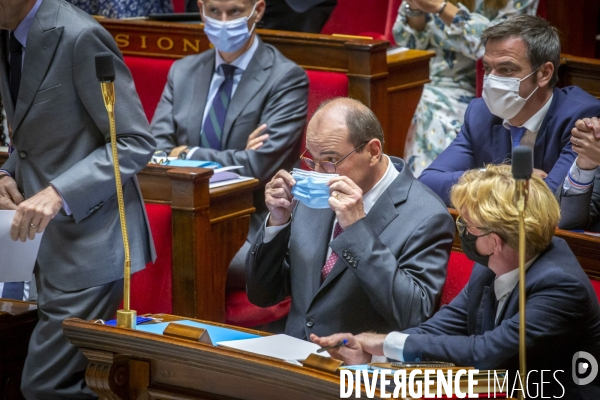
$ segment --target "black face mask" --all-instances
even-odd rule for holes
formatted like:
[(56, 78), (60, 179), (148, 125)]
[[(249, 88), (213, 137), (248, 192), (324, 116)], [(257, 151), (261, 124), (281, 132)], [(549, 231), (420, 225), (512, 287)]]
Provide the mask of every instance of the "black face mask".
[(479, 236), (476, 236), (472, 234), (468, 234), (467, 228), (463, 230), (465, 231), (459, 234), (462, 249), (465, 254), (469, 259), (487, 267), (489, 262), (489, 258), (493, 253), (489, 255), (481, 255), (477, 252), (476, 247), (476, 242)]

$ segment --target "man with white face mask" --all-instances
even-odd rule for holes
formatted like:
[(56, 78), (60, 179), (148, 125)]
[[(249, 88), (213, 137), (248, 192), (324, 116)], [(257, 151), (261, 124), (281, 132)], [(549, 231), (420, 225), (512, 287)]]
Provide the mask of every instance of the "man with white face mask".
[[(151, 131), (157, 142), (157, 149), (181, 158), (214, 161), (226, 166), (241, 165), (240, 174), (258, 178), (261, 183), (255, 192), (254, 201), (257, 211), (251, 218), (249, 237), (253, 238), (266, 214), (264, 202), (264, 184), (280, 169), (292, 169), (300, 152), (300, 142), (307, 115), (308, 81), (305, 71), (287, 58), (271, 45), (264, 44), (256, 34), (255, 26), (265, 11), (265, 0), (205, 0), (198, 3), (205, 33), (215, 48), (196, 55), (189, 56), (175, 62), (168, 75), (168, 80), (152, 121)], [(248, 241), (238, 253), (230, 265), (228, 287), (245, 289), (244, 266), (245, 255), (249, 247)]]
[(466, 111), (465, 120), (460, 133), (452, 143), (422, 174), (419, 179), (437, 193), (449, 204), (448, 196), (450, 188), (466, 170), (482, 167), (487, 164), (498, 164), (510, 161), (512, 148), (518, 145), (525, 145), (533, 148), (535, 173), (543, 179), (553, 192), (561, 185), (576, 156), (571, 147), (570, 134), (578, 119), (591, 115), (600, 115), (600, 101), (576, 87), (555, 88), (560, 57), (560, 42), (556, 29), (541, 18), (525, 15), (511, 18), (484, 31), (482, 39), (486, 46), (483, 62), (486, 75), (484, 79), (483, 98), (472, 101)]

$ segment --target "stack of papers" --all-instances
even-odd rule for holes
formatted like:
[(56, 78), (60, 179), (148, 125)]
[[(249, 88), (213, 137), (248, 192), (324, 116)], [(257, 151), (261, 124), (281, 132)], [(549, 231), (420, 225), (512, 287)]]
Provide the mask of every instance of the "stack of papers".
[(283, 334), (263, 337), (253, 339), (224, 341), (218, 342), (217, 345), (234, 349), (241, 350), (260, 355), (267, 356), (287, 361), (304, 361), (312, 352), (321, 356), (329, 357), (327, 353), (315, 353), (321, 346)]
[(24, 242), (18, 241), (13, 241), (10, 235), (11, 224), (16, 213), (16, 210), (0, 210), (0, 253), (2, 256), (2, 262), (0, 262), (0, 282), (8, 282), (29, 281), (32, 279), (32, 275), (39, 248), (43, 234), (36, 234), (33, 240), (28, 239)]

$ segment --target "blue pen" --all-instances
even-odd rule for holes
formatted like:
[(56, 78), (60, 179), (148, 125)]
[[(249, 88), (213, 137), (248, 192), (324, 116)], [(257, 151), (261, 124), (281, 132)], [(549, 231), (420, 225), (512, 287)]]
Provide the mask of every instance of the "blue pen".
[(333, 345), (323, 347), (318, 349), (317, 352), (318, 353), (343, 346), (347, 345), (348, 341), (347, 339), (344, 339)]

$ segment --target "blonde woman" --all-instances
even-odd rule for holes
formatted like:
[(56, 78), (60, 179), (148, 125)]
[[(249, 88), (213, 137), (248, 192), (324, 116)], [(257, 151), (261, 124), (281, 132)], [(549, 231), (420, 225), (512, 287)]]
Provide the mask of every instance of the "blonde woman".
[(394, 38), (398, 45), (416, 49), (435, 51), (436, 55), (431, 61), (430, 66), (431, 83), (425, 85), (422, 96), (415, 113), (407, 137), (404, 159), (417, 177), (455, 138), (461, 127), (467, 105), (475, 96), (476, 60), (482, 57), (484, 48), (480, 40), (481, 33), (488, 27), (501, 22), (511, 16), (519, 14), (536, 15), (538, 0), (464, 0), (460, 2), (456, 0), (404, 0), (400, 7), (398, 16), (393, 29)]

